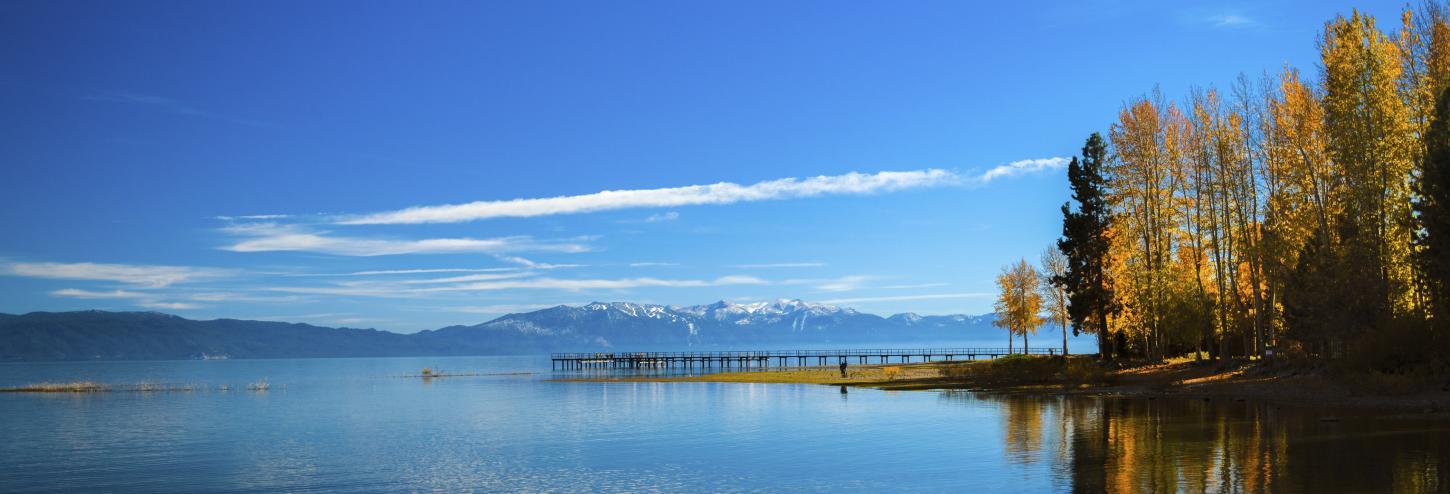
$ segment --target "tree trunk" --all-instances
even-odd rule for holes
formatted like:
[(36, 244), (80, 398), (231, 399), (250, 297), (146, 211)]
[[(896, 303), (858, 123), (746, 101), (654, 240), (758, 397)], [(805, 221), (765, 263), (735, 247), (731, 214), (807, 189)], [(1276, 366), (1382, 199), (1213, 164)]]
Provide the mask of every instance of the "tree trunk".
[(1100, 312), (1098, 315), (1099, 322), (1098, 333), (1098, 340), (1100, 360), (1107, 361), (1112, 361), (1112, 354), (1109, 343), (1107, 318), (1105, 313)]
[(1067, 339), (1067, 325), (1065, 321), (1061, 324), (1063, 340), (1062, 354), (1065, 358), (1068, 354)]

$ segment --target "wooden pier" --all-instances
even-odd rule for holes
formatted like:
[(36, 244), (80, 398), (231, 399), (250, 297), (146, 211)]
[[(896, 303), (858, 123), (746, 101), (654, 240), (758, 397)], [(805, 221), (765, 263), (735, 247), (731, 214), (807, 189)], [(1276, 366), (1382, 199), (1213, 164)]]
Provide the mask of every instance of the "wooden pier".
[(1038, 348), (1025, 352), (1021, 349), (995, 348), (938, 348), (934, 349), (871, 349), (825, 350), (747, 351), (687, 352), (619, 352), (597, 353), (551, 353), (552, 368), (557, 369), (622, 369), (679, 367), (690, 368), (737, 368), (798, 367), (836, 365), (841, 362), (860, 364), (876, 363), (881, 364), (891, 363), (893, 359), (901, 363), (911, 363), (913, 358), (922, 361), (991, 358), (1012, 354), (1059, 355), (1055, 348)]

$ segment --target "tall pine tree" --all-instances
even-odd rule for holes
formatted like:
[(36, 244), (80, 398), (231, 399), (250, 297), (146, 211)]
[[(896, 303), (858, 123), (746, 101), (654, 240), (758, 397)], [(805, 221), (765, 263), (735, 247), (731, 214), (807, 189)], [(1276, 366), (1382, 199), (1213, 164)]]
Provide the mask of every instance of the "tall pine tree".
[(1433, 119), (1425, 135), (1426, 152), (1416, 186), (1417, 195), (1414, 206), (1419, 227), (1416, 232), (1417, 253), (1422, 275), (1422, 282), (1431, 306), (1431, 316), (1441, 328), (1450, 324), (1450, 294), (1445, 282), (1450, 279), (1450, 212), (1445, 208), (1450, 207), (1450, 95), (1448, 90), (1438, 98)]
[(1110, 359), (1112, 355), (1109, 345), (1107, 318), (1116, 311), (1114, 293), (1108, 273), (1110, 211), (1107, 199), (1106, 181), (1102, 172), (1106, 157), (1106, 143), (1099, 133), (1093, 133), (1084, 144), (1081, 159), (1073, 158), (1068, 168), (1068, 177), (1078, 209), (1074, 212), (1069, 202), (1063, 205), (1063, 237), (1058, 242), (1058, 247), (1068, 258), (1068, 269), (1063, 275), (1053, 277), (1053, 283), (1065, 287), (1069, 293), (1069, 311), (1075, 332), (1092, 332), (1097, 334), (1100, 357)]

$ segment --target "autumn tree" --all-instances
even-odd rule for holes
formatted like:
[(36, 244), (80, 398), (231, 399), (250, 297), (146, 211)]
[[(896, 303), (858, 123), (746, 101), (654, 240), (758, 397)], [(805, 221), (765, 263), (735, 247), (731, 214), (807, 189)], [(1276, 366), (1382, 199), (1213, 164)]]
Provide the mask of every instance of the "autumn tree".
[[(1340, 215), (1339, 198), (1340, 175), (1328, 156), (1323, 107), (1314, 89), (1302, 80), (1298, 71), (1287, 67), (1282, 70), (1272, 91), (1268, 93), (1265, 106), (1262, 178), (1267, 192), (1262, 260), (1267, 294), (1268, 325), (1276, 336), (1284, 331), (1283, 310), (1289, 278), (1297, 266), (1299, 254), (1312, 235), (1331, 235), (1330, 220)], [(1329, 238), (1320, 238), (1321, 243), (1327, 243)]]
[(1450, 178), (1444, 170), (1449, 156), (1445, 151), (1447, 135), (1442, 123), (1445, 119), (1445, 92), (1450, 83), (1450, 8), (1438, 2), (1428, 0), (1417, 9), (1406, 8), (1402, 15), (1402, 28), (1397, 39), (1403, 67), (1400, 90), (1410, 113), (1411, 131), (1425, 145), (1412, 147), (1419, 167), (1412, 179), (1413, 183), (1415, 223), (1413, 228), (1417, 273), (1417, 285), (1427, 317), (1443, 320), (1450, 308), (1445, 285), (1447, 267), (1445, 242), (1434, 237), (1444, 238), (1450, 232), (1431, 233), (1446, 228), (1443, 209), (1446, 180)]
[(1126, 296), (1146, 343), (1146, 353), (1154, 357), (1161, 357), (1160, 323), (1165, 296), (1164, 279), (1174, 243), (1175, 220), (1171, 207), (1176, 186), (1175, 177), (1170, 171), (1166, 120), (1171, 109), (1155, 91), (1154, 97), (1135, 100), (1121, 110), (1118, 122), (1113, 125), (1109, 136), (1116, 154), (1109, 173), (1114, 200), (1124, 232), (1132, 241), (1133, 246), (1127, 253), (1125, 274), (1132, 277)]
[(1158, 359), (1172, 352), (1207, 350), (1209, 358), (1266, 356), (1266, 349), (1283, 341), (1319, 356), (1337, 356), (1354, 346), (1385, 354), (1407, 341), (1434, 341), (1422, 322), (1450, 320), (1450, 213), (1450, 111), (1450, 5), (1434, 0), (1403, 11), (1398, 31), (1388, 34), (1377, 28), (1375, 18), (1356, 11), (1325, 23), (1318, 45), (1322, 69), (1317, 80), (1289, 67), (1255, 80), (1241, 74), (1224, 97), (1216, 89), (1193, 90), (1185, 101), (1173, 102), (1156, 91), (1125, 103), (1105, 139), (1095, 133), (1067, 169), (1074, 202), (1063, 205), (1063, 235), (1057, 244), (1068, 264), (1060, 274), (1043, 262), (1050, 284), (1066, 292), (1068, 316), (1076, 332), (1095, 332), (1103, 358), (1134, 353)]
[(1023, 258), (1017, 262), (1003, 268), (997, 279), (997, 283), (1000, 290), (999, 296), (995, 304), (996, 316), (994, 324), (1009, 330), (1009, 352), (1012, 344), (1012, 337), (1020, 333), (1023, 338), (1023, 354), (1028, 352), (1028, 334), (1035, 331), (1042, 321), (1041, 314), (1043, 302), (1039, 284), (1039, 273)]
[[(1434, 1), (1421, 3), (1418, 9), (1406, 7), (1401, 16), (1401, 28), (1394, 41), (1399, 50), (1399, 58), (1401, 62), (1401, 76), (1398, 82), (1401, 96), (1408, 111), (1410, 129), (1415, 139), (1424, 139), (1427, 133), (1437, 106), (1437, 100), (1450, 80), (1450, 13), (1445, 5)], [(1425, 151), (1419, 145), (1411, 148), (1415, 162), (1422, 158)]]
[(1068, 293), (1065, 286), (1055, 281), (1061, 279), (1066, 275), (1068, 267), (1068, 261), (1061, 251), (1055, 246), (1049, 246), (1042, 254), (1040, 262), (1042, 270), (1042, 297), (1044, 301), (1047, 321), (1058, 324), (1062, 332), (1062, 356), (1068, 355), (1067, 338), (1068, 327), (1071, 319), (1068, 309)]
[(1356, 11), (1349, 18), (1339, 17), (1326, 24), (1321, 46), (1323, 72), (1325, 119), (1331, 157), (1344, 174), (1346, 219), (1354, 223), (1346, 231), (1356, 232), (1356, 238), (1343, 241), (1365, 242), (1374, 262), (1380, 284), (1386, 288), (1385, 310), (1398, 313), (1409, 311), (1413, 300), (1410, 249), (1412, 214), (1410, 204), (1410, 181), (1414, 155), (1409, 113), (1398, 87), (1403, 71), (1400, 48), (1376, 27), (1374, 18)]
[(1251, 315), (1248, 319), (1250, 325), (1246, 334), (1245, 352), (1262, 357), (1267, 339), (1264, 322), (1266, 310), (1263, 277), (1263, 238), (1267, 228), (1264, 219), (1273, 215), (1263, 210), (1260, 189), (1263, 184), (1264, 152), (1263, 148), (1265, 112), (1264, 108), (1266, 88), (1252, 84), (1247, 76), (1240, 74), (1234, 87), (1235, 110), (1239, 115), (1237, 130), (1244, 160), (1239, 169), (1240, 173), (1233, 182), (1236, 208), (1235, 213), (1238, 218), (1241, 258), (1247, 273), (1243, 280), (1248, 293)]
[(1338, 202), (1343, 196), (1341, 189), (1344, 177), (1330, 159), (1325, 124), (1325, 114), (1320, 95), (1300, 78), (1299, 71), (1286, 67), (1281, 74), (1277, 92), (1269, 104), (1268, 167), (1281, 177), (1287, 192), (1277, 201), (1271, 199), (1271, 208), (1286, 215), (1291, 211), (1297, 211), (1291, 235), (1303, 240), (1312, 232), (1324, 235), (1331, 235), (1330, 221), (1342, 211), (1342, 205)]
[[(1189, 99), (1186, 128), (1182, 134), (1183, 160), (1180, 164), (1182, 171), (1180, 207), (1187, 253), (1179, 256), (1191, 260), (1194, 280), (1194, 298), (1198, 306), (1194, 312), (1212, 314), (1221, 304), (1222, 287), (1215, 286), (1219, 279), (1215, 269), (1219, 264), (1212, 263), (1207, 253), (1212, 252), (1217, 255), (1218, 237), (1213, 194), (1216, 190), (1214, 179), (1216, 175), (1215, 152), (1218, 100), (1216, 92), (1194, 90)], [(1217, 335), (1225, 329), (1221, 325), (1215, 326), (1214, 317), (1209, 317), (1200, 324), (1196, 350), (1207, 349), (1210, 359), (1220, 357)]]

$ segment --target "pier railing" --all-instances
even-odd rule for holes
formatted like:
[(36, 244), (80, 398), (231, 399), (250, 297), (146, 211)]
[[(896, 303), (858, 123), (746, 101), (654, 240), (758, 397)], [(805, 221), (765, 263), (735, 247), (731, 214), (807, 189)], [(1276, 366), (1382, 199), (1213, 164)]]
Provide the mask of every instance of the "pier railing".
[(1062, 354), (1056, 348), (1040, 348), (1025, 350), (1019, 348), (963, 347), (959, 348), (878, 349), (804, 350), (664, 352), (583, 352), (551, 354), (551, 360), (556, 368), (580, 368), (701, 366), (742, 367), (774, 365), (784, 367), (791, 366), (826, 365), (830, 363), (854, 361), (858, 363), (889, 363), (893, 358), (905, 363), (917, 357), (926, 362), (937, 359), (954, 360), (959, 357), (972, 360), (982, 357), (993, 358), (1013, 354), (1022, 354), (1055, 356)]

